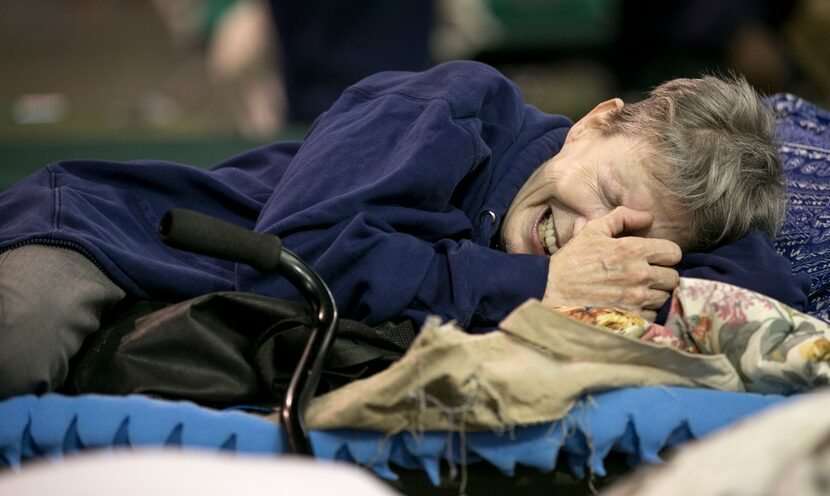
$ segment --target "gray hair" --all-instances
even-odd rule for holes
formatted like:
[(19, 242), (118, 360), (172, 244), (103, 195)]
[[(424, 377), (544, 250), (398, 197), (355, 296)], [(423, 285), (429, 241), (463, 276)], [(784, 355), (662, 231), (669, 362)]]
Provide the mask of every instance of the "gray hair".
[(657, 164), (653, 172), (670, 197), (678, 199), (683, 213), (691, 219), (690, 249), (709, 248), (719, 243), (735, 241), (754, 228), (773, 238), (786, 212), (785, 182), (783, 170), (774, 140), (775, 130), (774, 119), (769, 109), (762, 105), (756, 92), (743, 77), (733, 75), (725, 78), (710, 76), (694, 79), (678, 79), (667, 82), (653, 89), (645, 100), (627, 105), (611, 116), (602, 129), (606, 135), (622, 134), (643, 139), (656, 152)]

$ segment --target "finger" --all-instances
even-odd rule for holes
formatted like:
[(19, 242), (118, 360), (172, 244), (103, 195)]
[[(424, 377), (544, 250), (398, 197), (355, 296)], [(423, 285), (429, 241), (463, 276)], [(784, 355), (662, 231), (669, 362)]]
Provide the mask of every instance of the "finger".
[(586, 225), (586, 228), (590, 226), (606, 236), (615, 237), (625, 232), (630, 231), (644, 230), (649, 228), (653, 221), (653, 215), (649, 212), (635, 210), (625, 207), (618, 207), (606, 215), (593, 220)]
[(675, 270), (670, 268), (657, 266), (652, 266), (650, 271), (653, 281), (649, 288), (653, 289), (671, 292), (679, 285), (679, 273)]
[(637, 312), (642, 318), (649, 322), (653, 322), (655, 321), (657, 316), (657, 312), (650, 310), (642, 310), (638, 312)]
[(646, 259), (649, 264), (668, 267), (678, 264), (682, 257), (682, 250), (678, 244), (670, 240), (654, 238), (641, 238), (645, 244), (646, 252)]
[(627, 293), (629, 298), (611, 305), (620, 308), (631, 311), (638, 312), (645, 310), (659, 310), (671, 295), (671, 292), (654, 289), (639, 288), (635, 291), (631, 291)]
[(670, 292), (653, 289), (647, 290), (646, 299), (642, 306), (643, 310), (658, 310), (662, 308), (662, 307), (671, 295)]

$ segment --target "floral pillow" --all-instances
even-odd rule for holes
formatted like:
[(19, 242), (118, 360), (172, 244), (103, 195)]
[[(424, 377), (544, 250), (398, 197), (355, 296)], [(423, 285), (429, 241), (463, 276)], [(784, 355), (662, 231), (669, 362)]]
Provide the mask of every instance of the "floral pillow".
[(794, 394), (830, 384), (830, 325), (809, 315), (796, 311), (773, 299), (752, 291), (720, 282), (682, 277), (679, 287), (675, 290), (671, 308), (665, 325), (650, 324), (635, 314), (616, 309), (591, 307), (556, 307), (557, 311), (629, 337), (667, 345), (692, 353), (724, 354), (736, 369), (748, 391), (769, 394)]
[(743, 288), (719, 282), (681, 277), (681, 284), (675, 291), (672, 306), (665, 326), (676, 335), (688, 336), (702, 353), (711, 354), (724, 353), (741, 377), (748, 391), (763, 393), (792, 394), (830, 384), (830, 325), (809, 315), (796, 311), (773, 299)]

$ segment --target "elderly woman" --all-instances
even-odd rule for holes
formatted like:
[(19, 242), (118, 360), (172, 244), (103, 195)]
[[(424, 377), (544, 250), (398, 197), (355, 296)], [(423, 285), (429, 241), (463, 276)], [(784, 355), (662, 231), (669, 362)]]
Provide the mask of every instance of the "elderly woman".
[(773, 121), (744, 81), (711, 78), (672, 81), (658, 88), (643, 102), (627, 105), (617, 99), (602, 103), (574, 125), (565, 117), (545, 114), (524, 103), (518, 89), (494, 69), (474, 62), (451, 62), (422, 73), (380, 73), (350, 87), (332, 107), (317, 119), (304, 141), (277, 143), (237, 156), (210, 170), (154, 161), (122, 163), (71, 161), (53, 164), (0, 195), (0, 377), (0, 396), (54, 389), (65, 379), (68, 361), (86, 336), (98, 329), (102, 313), (125, 297), (171, 301), (220, 290), (238, 290), (292, 299), (298, 296), (285, 280), (224, 261), (182, 253), (160, 244), (154, 230), (160, 218), (171, 207), (191, 208), (258, 231), (280, 235), (285, 246), (312, 265), (331, 288), (342, 316), (372, 325), (389, 320), (412, 319), (416, 324), (435, 313), (473, 331), (491, 328), (518, 304), (534, 296), (554, 305), (581, 304), (620, 306), (653, 318), (666, 303), (681, 274), (719, 279), (763, 292), (797, 307), (805, 302), (805, 281), (792, 275), (787, 261), (776, 254), (765, 235), (773, 235), (784, 211), (782, 171), (772, 141)]

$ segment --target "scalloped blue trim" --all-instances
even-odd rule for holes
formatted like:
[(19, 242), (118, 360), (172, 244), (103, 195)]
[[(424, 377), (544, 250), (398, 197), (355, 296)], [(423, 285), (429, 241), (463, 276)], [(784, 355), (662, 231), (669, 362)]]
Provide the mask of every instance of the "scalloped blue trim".
[[(452, 464), (484, 462), (511, 476), (518, 464), (546, 471), (553, 470), (561, 455), (576, 476), (584, 476), (587, 470), (599, 476), (605, 476), (604, 458), (612, 451), (628, 454), (631, 463), (658, 462), (661, 449), (702, 437), (787, 399), (779, 396), (669, 387), (665, 388), (627, 388), (590, 395), (575, 406), (565, 418), (548, 424), (515, 428), (506, 432), (450, 433), (446, 432), (402, 433), (389, 437), (375, 432), (352, 430), (312, 431), (311, 438), (316, 455), (323, 459), (341, 460), (369, 467), (381, 478), (397, 479), (394, 467), (423, 470), (436, 485), (440, 482), (442, 460)], [(75, 397), (50, 394), (41, 397), (23, 396), (0, 402), (0, 464), (18, 468), (23, 461), (36, 458), (59, 459), (68, 454), (88, 449), (107, 450), (120, 447), (169, 446), (271, 455), (287, 452), (287, 445), (282, 430), (266, 420), (238, 411), (215, 411), (187, 402), (163, 401), (136, 395), (121, 397), (90, 395)]]

